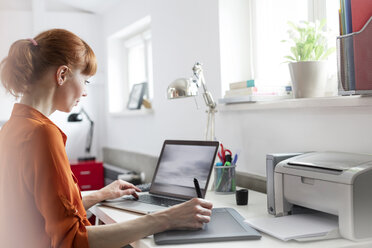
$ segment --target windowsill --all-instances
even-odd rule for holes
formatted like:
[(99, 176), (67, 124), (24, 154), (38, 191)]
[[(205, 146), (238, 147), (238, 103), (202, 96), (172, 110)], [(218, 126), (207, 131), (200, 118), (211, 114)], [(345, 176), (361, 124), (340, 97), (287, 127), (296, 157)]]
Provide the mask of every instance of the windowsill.
[(356, 95), (354, 96), (337, 96), (331, 97), (309, 98), (288, 99), (282, 100), (265, 101), (257, 102), (251, 102), (224, 104), (218, 104), (218, 109), (220, 112), (239, 111), (247, 110), (276, 109), (288, 109), (311, 108), (328, 108), (351, 107), (357, 107), (372, 106), (372, 96), (364, 96)]
[(114, 113), (110, 113), (110, 116), (113, 117), (119, 117), (136, 116), (142, 116), (151, 115), (155, 112), (154, 111), (153, 109), (140, 108), (142, 109), (134, 110), (130, 110), (126, 109), (121, 112)]

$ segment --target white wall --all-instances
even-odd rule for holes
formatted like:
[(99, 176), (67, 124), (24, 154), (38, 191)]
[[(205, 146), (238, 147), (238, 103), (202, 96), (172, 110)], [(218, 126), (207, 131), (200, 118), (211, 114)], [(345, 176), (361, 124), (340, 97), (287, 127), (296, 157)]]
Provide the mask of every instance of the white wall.
[[(29, 36), (32, 29), (31, 17), (31, 13), (26, 11), (0, 11), (0, 60), (7, 56), (10, 45), (16, 40)], [(14, 97), (7, 93), (5, 91), (3, 87), (0, 87), (0, 121), (4, 121), (8, 119), (11, 113), (12, 107), (15, 101)]]

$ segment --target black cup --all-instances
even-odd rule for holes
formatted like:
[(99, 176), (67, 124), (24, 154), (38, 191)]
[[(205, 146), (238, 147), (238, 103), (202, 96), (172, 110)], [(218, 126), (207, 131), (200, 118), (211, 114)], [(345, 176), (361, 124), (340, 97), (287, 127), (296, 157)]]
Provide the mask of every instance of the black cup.
[(236, 191), (236, 201), (237, 205), (247, 205), (248, 201), (248, 190), (246, 189), (241, 189)]

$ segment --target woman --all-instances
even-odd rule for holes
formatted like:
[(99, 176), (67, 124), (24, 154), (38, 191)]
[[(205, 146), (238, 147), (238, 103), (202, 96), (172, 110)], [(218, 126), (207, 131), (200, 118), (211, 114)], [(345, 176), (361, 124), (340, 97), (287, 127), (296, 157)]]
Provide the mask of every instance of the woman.
[(0, 240), (2, 247), (119, 247), (154, 233), (174, 228), (199, 228), (210, 219), (212, 203), (201, 199), (194, 199), (161, 212), (143, 216), (131, 221), (109, 225), (90, 226), (84, 210), (103, 200), (116, 198), (123, 195), (135, 195), (140, 190), (131, 184), (123, 181), (118, 181), (82, 199), (74, 176), (71, 171), (65, 150), (66, 135), (47, 117), (56, 110), (68, 112), (79, 102), (81, 97), (87, 96), (85, 89), (88, 78), (96, 73), (96, 58), (90, 47), (82, 40), (71, 32), (60, 29), (54, 29), (42, 33), (33, 39), (18, 40), (11, 46), (8, 56), (0, 63), (0, 79), (6, 90), (17, 97), (21, 97), (20, 103), (15, 104), (9, 121), (1, 128), (0, 135)]

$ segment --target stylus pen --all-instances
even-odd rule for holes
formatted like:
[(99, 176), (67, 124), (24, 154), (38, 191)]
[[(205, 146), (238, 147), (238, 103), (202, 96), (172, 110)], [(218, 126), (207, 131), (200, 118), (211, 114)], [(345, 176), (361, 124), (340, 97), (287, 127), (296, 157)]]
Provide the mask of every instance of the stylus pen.
[(197, 179), (195, 177), (194, 180), (194, 184), (196, 192), (198, 198), (202, 198), (202, 196), (199, 184)]

